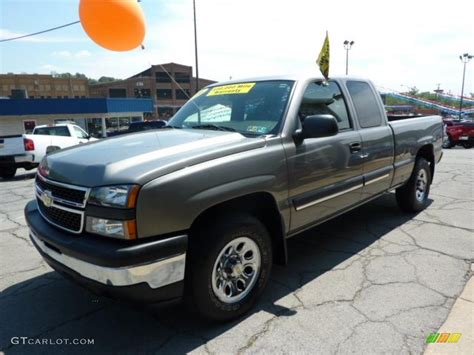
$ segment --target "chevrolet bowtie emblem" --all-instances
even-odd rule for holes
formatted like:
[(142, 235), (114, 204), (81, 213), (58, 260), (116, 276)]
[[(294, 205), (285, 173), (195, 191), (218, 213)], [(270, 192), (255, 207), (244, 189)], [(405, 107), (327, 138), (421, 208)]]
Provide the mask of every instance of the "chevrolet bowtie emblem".
[(53, 203), (53, 199), (51, 191), (46, 190), (42, 192), (41, 199), (43, 203), (46, 207), (50, 207)]

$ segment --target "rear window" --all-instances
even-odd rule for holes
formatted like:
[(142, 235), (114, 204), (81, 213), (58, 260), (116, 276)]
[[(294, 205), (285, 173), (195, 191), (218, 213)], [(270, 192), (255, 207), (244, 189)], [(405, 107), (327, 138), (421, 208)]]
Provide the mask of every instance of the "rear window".
[(377, 99), (374, 93), (370, 87), (366, 82), (358, 81), (350, 81), (346, 83), (358, 117), (359, 123), (362, 128), (366, 128), (379, 126), (383, 123), (382, 115), (380, 111)]
[(61, 126), (57, 127), (46, 127), (36, 128), (34, 132), (35, 135), (41, 135), (62, 136), (70, 136), (69, 129), (65, 126)]

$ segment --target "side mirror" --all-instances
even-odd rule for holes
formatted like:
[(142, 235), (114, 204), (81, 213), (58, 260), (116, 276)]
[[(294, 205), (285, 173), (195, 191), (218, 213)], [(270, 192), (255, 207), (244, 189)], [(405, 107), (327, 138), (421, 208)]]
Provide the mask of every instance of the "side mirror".
[(332, 136), (336, 135), (338, 132), (338, 128), (337, 121), (335, 117), (329, 114), (319, 114), (317, 115), (307, 116), (304, 120), (302, 124), (302, 130), (298, 133), (299, 139), (303, 140), (309, 138), (316, 138)]

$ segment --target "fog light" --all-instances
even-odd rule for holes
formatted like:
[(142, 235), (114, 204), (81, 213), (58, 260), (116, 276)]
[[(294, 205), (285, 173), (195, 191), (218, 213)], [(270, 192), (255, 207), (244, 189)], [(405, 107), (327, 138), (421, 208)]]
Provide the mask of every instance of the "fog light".
[(115, 238), (128, 239), (137, 239), (136, 226), (136, 220), (113, 220), (94, 217), (87, 216), (86, 231), (92, 233), (106, 236)]

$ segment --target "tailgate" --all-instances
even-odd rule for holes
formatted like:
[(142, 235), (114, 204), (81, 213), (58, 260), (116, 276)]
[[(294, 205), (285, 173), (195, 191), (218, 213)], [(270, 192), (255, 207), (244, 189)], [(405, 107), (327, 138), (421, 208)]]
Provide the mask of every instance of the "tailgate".
[(0, 156), (19, 155), (21, 155), (25, 153), (23, 140), (23, 136), (21, 135), (18, 135), (14, 136), (4, 136), (0, 137)]

